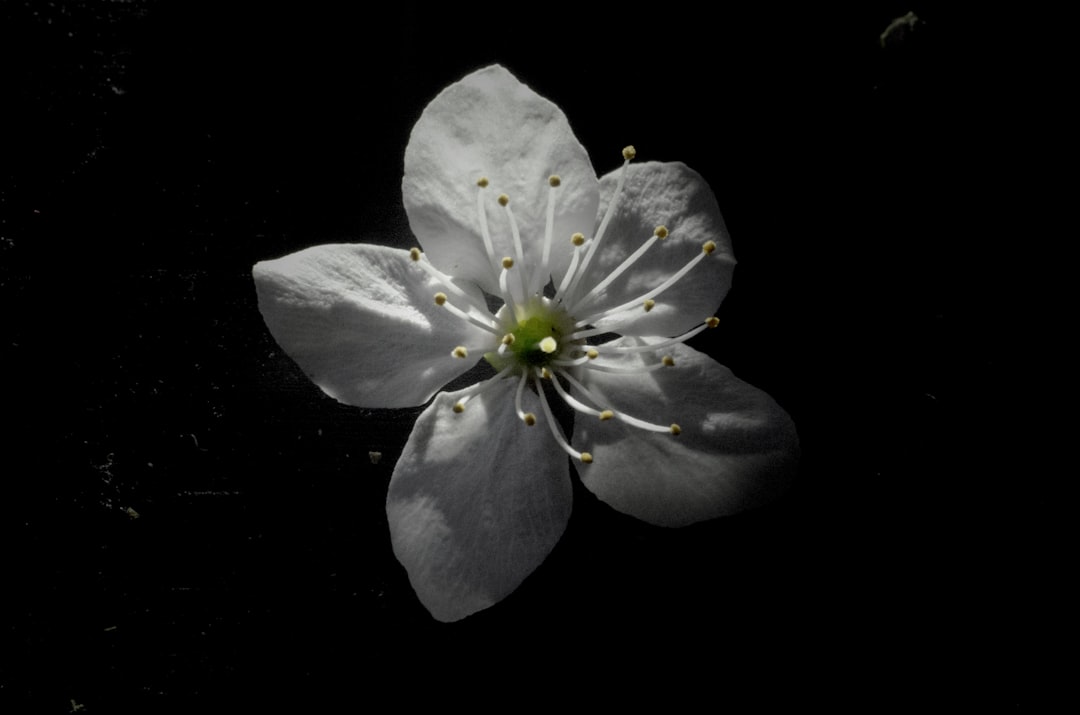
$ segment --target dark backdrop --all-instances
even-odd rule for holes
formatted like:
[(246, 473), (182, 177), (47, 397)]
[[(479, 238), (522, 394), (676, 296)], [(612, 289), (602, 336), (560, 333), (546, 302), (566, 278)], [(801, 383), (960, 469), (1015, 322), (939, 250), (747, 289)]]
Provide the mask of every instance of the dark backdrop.
[[(710, 16), (676, 3), (589, 21), (580, 6), (432, 11), (397, 2), (373, 15), (320, 6), (220, 10), (139, 0), (123, 3), (10, 3), (3, 5), (3, 112), (10, 125), (3, 144), (0, 258), (5, 386), (6, 585), (0, 694), (18, 712), (197, 710), (227, 703), (242, 710), (285, 699), (360, 707), (387, 694), (400, 706), (419, 697), (510, 707), (579, 687), (598, 699), (654, 697), (675, 707), (695, 696), (819, 699), (827, 703), (985, 701), (1012, 708), (1040, 701), (1052, 676), (1039, 663), (1041, 635), (1055, 625), (1061, 530), (1043, 474), (1019, 473), (1003, 447), (1014, 435), (1001, 418), (1000, 361), (994, 330), (1012, 309), (996, 290), (996, 239), (973, 224), (968, 187), (993, 165), (969, 131), (997, 100), (991, 49), (970, 41), (966, 22), (902, 4), (873, 3), (856, 12), (722, 9)], [(379, 411), (345, 407), (322, 395), (270, 339), (256, 307), (251, 264), (319, 243), (346, 241), (412, 246), (399, 194), (403, 154), (411, 125), (442, 86), (496, 60), (564, 110), (600, 173), (616, 167), (621, 146), (634, 142), (642, 159), (683, 160), (702, 173), (718, 196), (740, 263), (718, 330), (693, 343), (778, 400), (794, 417), (805, 449), (800, 477), (788, 497), (761, 511), (674, 531), (649, 527), (612, 511), (579, 487), (567, 534), (544, 564), (504, 603), (455, 625), (437, 624), (419, 604), (391, 552), (383, 507), (389, 477), (419, 410)], [(911, 8), (924, 20), (902, 40), (882, 48), (878, 34)]]

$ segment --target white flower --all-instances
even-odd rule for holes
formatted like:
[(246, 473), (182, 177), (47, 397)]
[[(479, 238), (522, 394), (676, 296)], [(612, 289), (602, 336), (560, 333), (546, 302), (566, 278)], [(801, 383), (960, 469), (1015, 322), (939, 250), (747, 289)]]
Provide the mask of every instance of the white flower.
[[(410, 225), (426, 254), (363, 244), (317, 246), (253, 268), (261, 312), (277, 342), (328, 395), (351, 405), (388, 408), (424, 404), (443, 386), (486, 358), (498, 374), (459, 392), (440, 392), (420, 416), (392, 476), (386, 505), (393, 547), (421, 601), (438, 620), (455, 621), (504, 599), (546, 557), (563, 532), (571, 511), (570, 455), (585, 486), (614, 508), (656, 525), (681, 526), (759, 505), (782, 489), (798, 452), (792, 420), (768, 395), (734, 377), (730, 371), (682, 342), (717, 322), (711, 315), (728, 290), (735, 261), (715, 198), (700, 176), (681, 163), (631, 164), (633, 148), (624, 149), (624, 166), (599, 180), (562, 112), (497, 65), (480, 70), (447, 88), (425, 108), (406, 149), (403, 194)], [(548, 403), (564, 400), (576, 413), (572, 440), (565, 437)], [(587, 339), (612, 333), (625, 336), (592, 346)], [(494, 315), (488, 309), (488, 297), (503, 304)]]

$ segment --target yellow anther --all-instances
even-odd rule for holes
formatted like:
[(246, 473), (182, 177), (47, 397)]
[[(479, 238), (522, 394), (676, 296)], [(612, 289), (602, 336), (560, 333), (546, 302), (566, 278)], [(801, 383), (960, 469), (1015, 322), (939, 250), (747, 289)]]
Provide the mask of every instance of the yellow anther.
[(504, 269), (508, 270), (513, 267), (514, 263), (513, 259), (510, 257), (504, 257), (501, 262)]
[(588, 452), (582, 452), (580, 458), (581, 462), (586, 463), (584, 464), (589, 464), (593, 462), (593, 456)]
[(591, 348), (586, 351), (586, 355), (588, 359), (592, 360), (596, 359), (599, 355), (598, 351), (594, 348)]
[(437, 305), (441, 306), (445, 304), (447, 300), (446, 293), (439, 292), (434, 295), (434, 300)]
[(665, 226), (661, 225), (655, 228), (654, 233), (661, 240), (665, 238), (670, 234), (668, 230)]
[(645, 312), (651, 311), (655, 305), (655, 301), (651, 299), (647, 299), (643, 305)]
[(611, 419), (614, 417), (614, 413), (611, 409), (606, 409), (599, 413), (599, 419), (602, 421), (606, 421)]
[(705, 254), (710, 254), (715, 251), (717, 247), (715, 242), (710, 240), (705, 243), (702, 248)]
[(507, 206), (510, 200), (508, 194), (501, 194), (498, 198), (498, 203), (502, 206)]
[(453, 357), (458, 358), (465, 358), (469, 355), (467, 349), (463, 346), (456, 346), (452, 352)]
[(557, 343), (555, 339), (549, 336), (542, 339), (539, 344), (540, 350), (547, 354), (554, 353), (557, 349)]
[(485, 188), (489, 185), (489, 181), (486, 177), (482, 177), (477, 180), (477, 186), (481, 188)]
[(636, 156), (636, 150), (631, 144), (622, 150), (622, 155), (625, 160), (633, 160)]
[(720, 321), (717, 317), (714, 316), (706, 319), (705, 323), (708, 328), (715, 328), (719, 325)]
[(561, 182), (561, 178), (557, 175), (553, 175), (549, 177), (549, 185), (552, 187), (556, 187), (560, 186)]
[(536, 418), (535, 414), (531, 413), (525, 413), (523, 417), (523, 422), (528, 426), (534, 426), (536, 423)]
[(503, 344), (509, 346), (513, 344), (515, 340), (515, 336), (511, 333), (507, 333), (509, 334), (504, 335), (501, 341)]
[(677, 424), (673, 423), (670, 427), (670, 431), (672, 435), (677, 435), (681, 434), (681, 427)]
[(662, 359), (662, 363), (666, 366), (670, 367), (675, 365), (674, 359), (669, 355), (665, 355)]
[(585, 236), (579, 232), (575, 233), (571, 236), (571, 242), (576, 246), (581, 246), (585, 241)]
[(541, 375), (543, 379), (552, 379), (552, 374), (548, 368), (544, 367), (541, 371)]
[(454, 412), (459, 414), (463, 412), (465, 408), (465, 404), (459, 401), (454, 404), (452, 408)]
[(409, 253), (411, 260), (415, 262), (419, 261), (421, 256), (421, 251), (415, 247), (410, 249)]

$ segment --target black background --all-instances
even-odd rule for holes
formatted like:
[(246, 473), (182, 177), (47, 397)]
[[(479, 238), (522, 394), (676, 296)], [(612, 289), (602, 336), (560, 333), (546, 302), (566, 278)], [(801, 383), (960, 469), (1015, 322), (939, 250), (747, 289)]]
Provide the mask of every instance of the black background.
[[(587, 20), (582, 6), (468, 7), (436, 12), (397, 2), (373, 15), (321, 6), (213, 8), (140, 1), (123, 3), (4, 3), (3, 114), (0, 255), (5, 391), (5, 589), (0, 700), (19, 712), (141, 712), (292, 701), (353, 709), (387, 695), (400, 706), (419, 698), (511, 708), (539, 697), (654, 698), (671, 706), (708, 700), (792, 698), (835, 705), (981, 703), (1022, 710), (1045, 702), (1057, 677), (1040, 648), (1058, 625), (1064, 530), (1052, 477), (1010, 456), (1021, 438), (1003, 408), (1015, 395), (1000, 334), (1016, 313), (1001, 285), (1003, 240), (980, 222), (989, 212), (977, 190), (1000, 165), (973, 132), (1013, 86), (998, 55), (964, 19), (894, 3), (870, 3), (857, 12), (720, 9), (715, 17), (674, 3)], [(270, 339), (257, 309), (249, 270), (255, 262), (321, 243), (347, 241), (413, 246), (399, 196), (403, 154), (411, 126), (441, 87), (494, 60), (562, 107), (600, 174), (618, 166), (620, 147), (633, 142), (641, 159), (682, 160), (702, 173), (718, 196), (740, 263), (717, 330), (692, 343), (775, 397), (797, 421), (805, 456), (791, 495), (760, 511), (672, 532), (612, 512), (578, 485), (567, 533), (546, 562), (505, 602), (455, 625), (436, 624), (419, 604), (391, 552), (383, 507), (387, 482), (419, 410), (381, 411), (345, 407), (322, 395)], [(903, 41), (882, 49), (878, 38), (891, 19), (913, 8), (923, 20)]]

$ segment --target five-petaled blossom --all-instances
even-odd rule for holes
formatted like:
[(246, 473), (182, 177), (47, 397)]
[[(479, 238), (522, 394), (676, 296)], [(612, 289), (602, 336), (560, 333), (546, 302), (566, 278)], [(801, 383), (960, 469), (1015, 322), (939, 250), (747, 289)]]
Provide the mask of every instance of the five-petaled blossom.
[[(462, 390), (439, 393), (421, 414), (393, 472), (386, 507), (393, 548), (420, 600), (437, 620), (455, 621), (500, 601), (543, 561), (563, 533), (571, 511), (571, 461), (585, 486), (613, 508), (656, 525), (681, 526), (760, 505), (781, 490), (797, 457), (798, 443), (791, 419), (771, 398), (684, 342), (718, 322), (712, 314), (728, 290), (735, 261), (716, 200), (702, 177), (681, 163), (632, 164), (634, 148), (623, 149), (624, 165), (600, 180), (560, 109), (494, 65), (449, 86), (428, 105), (413, 130), (405, 155), (403, 198), (410, 225), (424, 252), (367, 245), (321, 245), (254, 266), (260, 310), (274, 338), (325, 393), (349, 405), (388, 408), (419, 405), (483, 360), (496, 374)], [(561, 399), (574, 413), (572, 438), (567, 437), (550, 403)]]

